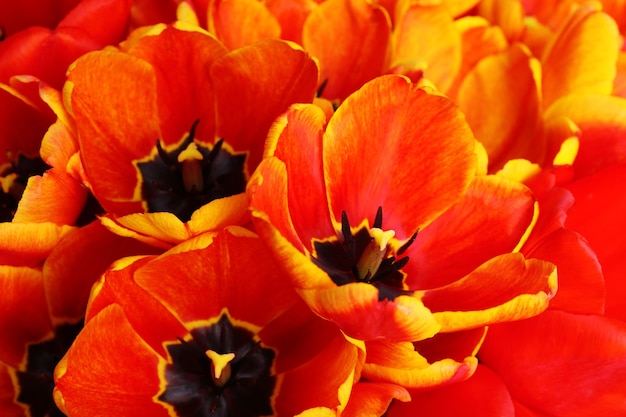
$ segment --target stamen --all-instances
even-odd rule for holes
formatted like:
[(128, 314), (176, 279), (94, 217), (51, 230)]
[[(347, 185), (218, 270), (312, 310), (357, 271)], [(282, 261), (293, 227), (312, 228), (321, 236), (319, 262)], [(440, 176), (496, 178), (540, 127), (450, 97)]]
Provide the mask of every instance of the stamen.
[(379, 206), (377, 210), (377, 211), (373, 225), (373, 228), (381, 228), (383, 219), (382, 206)]
[(402, 255), (412, 244), (415, 240), (418, 234), (418, 231), (416, 231), (406, 243), (401, 246), (397, 252), (397, 255)]
[(213, 373), (212, 377), (214, 382), (217, 386), (223, 386), (227, 383), (230, 378), (231, 374), (231, 368), (230, 363), (235, 357), (235, 353), (220, 354), (212, 350), (207, 350), (205, 353), (212, 363), (212, 367)]

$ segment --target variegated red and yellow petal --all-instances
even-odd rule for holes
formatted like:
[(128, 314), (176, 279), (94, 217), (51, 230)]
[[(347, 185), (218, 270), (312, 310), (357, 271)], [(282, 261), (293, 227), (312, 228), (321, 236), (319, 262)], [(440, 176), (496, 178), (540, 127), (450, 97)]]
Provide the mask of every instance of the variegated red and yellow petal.
[[(275, 156), (285, 164), (287, 178), (289, 214), (300, 240), (307, 250), (312, 251), (312, 238), (322, 239), (336, 235), (329, 215), (324, 179), (321, 150), (322, 146), (322, 138), (326, 122), (326, 116), (320, 107), (312, 105), (295, 105), (277, 120), (270, 134), (266, 147), (266, 157)], [(271, 182), (274, 178), (267, 178), (263, 180)]]
[(530, 190), (521, 184), (491, 176), (476, 177), (462, 198), (427, 227), (419, 231), (416, 239), (406, 253), (411, 259), (403, 270), (407, 274), (406, 283), (412, 290), (434, 288), (448, 284), (466, 275), (479, 265), (495, 256), (512, 251), (519, 245), (532, 225), (535, 212), (535, 199)]
[(345, 211), (352, 225), (357, 225), (366, 218), (372, 222), (379, 206), (383, 211), (383, 229), (394, 229), (399, 240), (407, 239), (418, 229), (423, 228), (460, 198), (466, 190), (476, 173), (475, 140), (462, 114), (452, 101), (437, 95), (432, 95), (412, 84), (404, 77), (389, 75), (376, 78), (345, 100), (329, 121), (323, 145), (324, 174), (332, 214), (338, 223), (341, 218), (341, 212)]
[(416, 351), (411, 343), (397, 343), (386, 341), (375, 341), (367, 343), (368, 358), (363, 370), (363, 376), (369, 380), (389, 382), (403, 386), (410, 389), (431, 389), (462, 381), (470, 377), (476, 369), (477, 361), (475, 357), (468, 357), (459, 362), (448, 358), (430, 363)]
[(441, 324), (444, 332), (464, 330), (504, 321), (517, 320), (534, 316), (545, 310), (548, 306), (549, 299), (556, 293), (557, 282), (555, 265), (538, 259), (526, 259), (520, 253), (511, 253), (492, 258), (465, 277), (451, 284), (431, 290), (425, 291), (422, 300)]
[[(103, 415), (134, 415), (169, 416), (166, 408), (154, 400), (160, 389), (159, 367), (165, 362), (135, 331), (120, 306), (112, 305), (98, 313), (83, 329), (71, 348), (55, 369), (55, 386), (54, 397), (61, 410), (70, 415), (98, 414)], [(154, 326), (155, 331), (159, 330), (160, 326)]]
[(230, 52), (214, 63), (210, 70), (216, 97), (217, 127), (217, 136), (222, 137), (235, 151), (249, 153), (246, 160), (247, 172), (250, 176), (262, 158), (264, 145), (270, 127), (276, 118), (284, 112), (293, 103), (312, 103), (315, 92), (318, 74), (316, 63), (307, 53), (293, 44), (276, 40), (266, 40)]
[(431, 337), (439, 331), (440, 325), (431, 313), (417, 297), (401, 295), (392, 300), (384, 299), (379, 301), (379, 291), (372, 285), (364, 283), (351, 283), (341, 286), (334, 286), (323, 289), (302, 289), (298, 291), (313, 311), (322, 317), (335, 323), (344, 333), (353, 338), (366, 341), (382, 338), (394, 341), (412, 341)]
[(383, 8), (372, 3), (349, 0), (330, 0), (322, 3), (310, 13), (303, 26), (302, 42), (306, 50), (320, 60), (320, 82), (323, 87), (322, 97), (333, 99), (343, 99), (358, 89), (366, 82), (383, 73), (390, 39), (390, 18)]
[(18, 404), (15, 400), (16, 395), (15, 388), (13, 381), (13, 377), (14, 369), (8, 367), (0, 362), (0, 408), (3, 412), (3, 416), (10, 417), (24, 417), (26, 412), (24, 406)]
[(342, 417), (379, 416), (386, 415), (385, 412), (388, 408), (392, 400), (407, 402), (412, 400), (406, 388), (395, 384), (370, 382), (359, 382), (354, 386), (349, 400), (346, 407), (341, 414)]

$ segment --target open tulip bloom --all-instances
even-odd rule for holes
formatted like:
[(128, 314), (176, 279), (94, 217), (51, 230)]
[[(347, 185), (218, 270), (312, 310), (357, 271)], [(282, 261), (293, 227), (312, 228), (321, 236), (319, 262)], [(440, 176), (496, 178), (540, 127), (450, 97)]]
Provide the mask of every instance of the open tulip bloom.
[(398, 0), (41, 0), (0, 4), (0, 207), (0, 417), (626, 417), (625, 196), (626, 172), (626, 6), (617, 1), (447, 0), (436, 2)]

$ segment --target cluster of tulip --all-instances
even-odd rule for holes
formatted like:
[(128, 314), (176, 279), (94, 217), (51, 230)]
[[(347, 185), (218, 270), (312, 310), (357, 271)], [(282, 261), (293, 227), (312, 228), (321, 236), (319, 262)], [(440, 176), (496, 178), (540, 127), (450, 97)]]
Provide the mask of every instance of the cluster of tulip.
[(0, 415), (10, 417), (215, 417), (296, 416), (617, 417), (626, 415), (626, 242), (626, 58), (626, 6), (622, 1), (520, 0), (35, 0), (0, 4), (0, 216)]

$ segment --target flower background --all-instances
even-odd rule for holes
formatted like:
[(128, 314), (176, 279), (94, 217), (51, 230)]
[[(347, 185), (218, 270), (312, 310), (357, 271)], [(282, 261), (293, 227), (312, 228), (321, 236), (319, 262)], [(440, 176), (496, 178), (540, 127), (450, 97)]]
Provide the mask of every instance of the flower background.
[(21, 417), (92, 416), (492, 416), (626, 416), (625, 198), (626, 174), (626, 6), (619, 1), (531, 0), (93, 0), (39, 1), (0, 4), (0, 216), (0, 415)]

